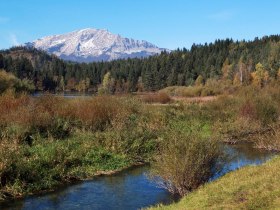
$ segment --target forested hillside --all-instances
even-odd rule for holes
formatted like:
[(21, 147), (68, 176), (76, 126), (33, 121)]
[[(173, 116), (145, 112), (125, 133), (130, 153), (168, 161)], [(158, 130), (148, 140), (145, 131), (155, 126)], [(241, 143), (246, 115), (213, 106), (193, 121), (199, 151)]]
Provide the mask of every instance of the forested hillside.
[(193, 85), (198, 78), (203, 83), (210, 78), (227, 81), (240, 84), (248, 84), (252, 82), (257, 82), (261, 84), (270, 80), (276, 79), (279, 75), (280, 63), (280, 35), (274, 35), (272, 36), (266, 36), (260, 39), (256, 38), (252, 41), (234, 41), (231, 39), (221, 40), (217, 40), (213, 43), (207, 44), (194, 44), (190, 50), (184, 48), (175, 50), (170, 53), (164, 52), (159, 55), (141, 59), (136, 59), (118, 60), (109, 62), (85, 63), (80, 64), (64, 61), (46, 53), (33, 48), (15, 47), (8, 50), (0, 51), (0, 68), (12, 73), (20, 79), (27, 79), (32, 80), (37, 90), (60, 91), (67, 90), (90, 91), (97, 91), (97, 90), (107, 72), (106, 81), (111, 93), (118, 92), (149, 91), (153, 91), (161, 89), (168, 86), (186, 86)]

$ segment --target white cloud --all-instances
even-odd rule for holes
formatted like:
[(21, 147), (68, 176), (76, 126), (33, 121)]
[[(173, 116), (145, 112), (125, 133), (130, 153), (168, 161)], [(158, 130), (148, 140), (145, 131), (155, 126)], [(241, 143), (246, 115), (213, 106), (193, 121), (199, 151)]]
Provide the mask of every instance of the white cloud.
[(220, 21), (225, 21), (230, 20), (233, 16), (234, 14), (232, 12), (228, 11), (222, 11), (215, 13), (208, 16), (208, 18), (213, 20)]
[(0, 24), (4, 24), (9, 22), (10, 20), (10, 19), (6, 17), (1, 17), (0, 15)]
[(19, 43), (15, 34), (13, 33), (11, 33), (9, 37), (10, 41), (10, 43), (14, 46), (18, 46), (19, 44)]

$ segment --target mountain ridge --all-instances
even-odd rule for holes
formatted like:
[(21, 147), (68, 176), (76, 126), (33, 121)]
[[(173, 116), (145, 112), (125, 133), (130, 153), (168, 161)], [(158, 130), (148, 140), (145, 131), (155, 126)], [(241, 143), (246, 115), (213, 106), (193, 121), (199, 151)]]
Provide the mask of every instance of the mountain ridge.
[(163, 51), (170, 51), (164, 48), (160, 48), (153, 44), (149, 42), (142, 40), (137, 40), (130, 38), (124, 38), (118, 34), (114, 34), (105, 29), (84, 28), (84, 29), (78, 30), (64, 34), (47, 36), (38, 39), (31, 42), (26, 43), (25, 46), (34, 47), (45, 51), (51, 54), (54, 54), (63, 59), (72, 61), (81, 62), (106, 61), (110, 61), (118, 59), (122, 59), (139, 57), (146, 57), (154, 55), (159, 54)]

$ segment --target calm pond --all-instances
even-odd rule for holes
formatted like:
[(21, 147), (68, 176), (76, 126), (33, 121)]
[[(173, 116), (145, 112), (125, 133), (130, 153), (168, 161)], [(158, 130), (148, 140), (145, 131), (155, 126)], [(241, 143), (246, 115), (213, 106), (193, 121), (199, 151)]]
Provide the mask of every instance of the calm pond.
[[(43, 195), (29, 196), (23, 199), (0, 204), (0, 209), (6, 210), (15, 209), (23, 209), (25, 210), (40, 209), (44, 210), (49, 209), (69, 210), (74, 209), (137, 209), (161, 203), (167, 204), (175, 201), (178, 199), (164, 189), (158, 188), (155, 183), (151, 182), (146, 175), (149, 171), (149, 167), (146, 166), (133, 168), (112, 176), (97, 177), (90, 181), (86, 181), (65, 187), (57, 191), (49, 193)], [(216, 174), (211, 180), (215, 179), (231, 170), (235, 170), (243, 166), (251, 164), (260, 164), (272, 157), (273, 154), (266, 152), (254, 149), (249, 144), (239, 144), (241, 145), (225, 146), (225, 148), (230, 157), (230, 160), (220, 174)]]

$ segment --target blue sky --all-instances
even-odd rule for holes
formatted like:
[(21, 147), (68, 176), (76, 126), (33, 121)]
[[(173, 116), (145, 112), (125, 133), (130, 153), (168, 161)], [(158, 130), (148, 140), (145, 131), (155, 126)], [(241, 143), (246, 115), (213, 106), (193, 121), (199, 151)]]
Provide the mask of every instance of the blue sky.
[(2, 0), (0, 7), (0, 49), (6, 48), (40, 38), (47, 35), (60, 34), (80, 29), (92, 27), (102, 29), (107, 29), (113, 33), (119, 34), (125, 37), (149, 41), (161, 47), (172, 49), (185, 47), (188, 48), (194, 43), (202, 43), (215, 41), (215, 39), (231, 38), (236, 39), (252, 39), (266, 35), (276, 34), (280, 34), (280, 1), (276, 0), (176, 0), (60, 0)]

